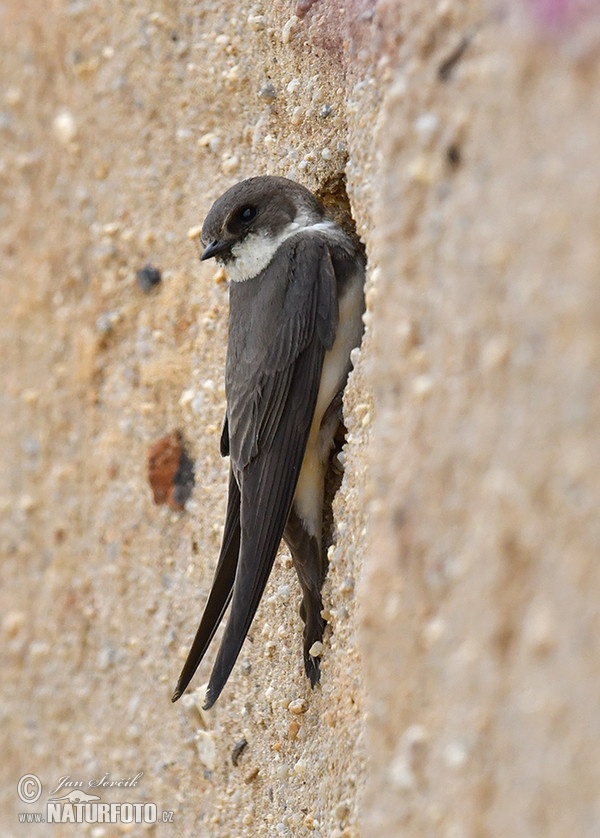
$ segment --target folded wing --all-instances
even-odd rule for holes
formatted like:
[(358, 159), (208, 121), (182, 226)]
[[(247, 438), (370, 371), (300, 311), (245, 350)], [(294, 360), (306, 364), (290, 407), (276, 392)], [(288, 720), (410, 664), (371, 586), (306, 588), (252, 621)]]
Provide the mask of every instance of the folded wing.
[(209, 709), (218, 698), (232, 670), (262, 597), (283, 533), (296, 488), (316, 404), (325, 352), (333, 345), (337, 324), (336, 277), (326, 240), (316, 236), (296, 238), (281, 248), (267, 268), (256, 278), (232, 285), (227, 372), (227, 425), (231, 472), (227, 519), (219, 563), (205, 612), (173, 698), (180, 696), (198, 666), (233, 595), (231, 611), (210, 678), (205, 705)]

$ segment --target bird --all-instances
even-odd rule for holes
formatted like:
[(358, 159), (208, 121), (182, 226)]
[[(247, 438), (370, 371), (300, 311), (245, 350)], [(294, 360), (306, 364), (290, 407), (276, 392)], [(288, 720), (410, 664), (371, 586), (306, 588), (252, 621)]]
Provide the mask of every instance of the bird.
[(310, 651), (323, 637), (325, 624), (321, 591), (327, 568), (322, 542), (324, 483), (334, 438), (342, 420), (342, 396), (351, 367), (350, 352), (362, 342), (366, 259), (362, 244), (329, 217), (314, 193), (295, 181), (280, 176), (256, 176), (235, 184), (216, 200), (202, 224), (200, 261), (215, 258), (229, 276), (229, 323), (225, 376), (226, 411), (220, 443), (221, 456), (229, 457), (228, 499), (220, 552), (209, 596), (196, 634), (172, 696), (173, 703), (182, 696), (207, 651), (230, 603), (231, 608), (207, 687), (204, 709), (210, 709), (219, 697), (233, 669), (264, 592), (282, 538), (287, 542), (302, 591), (303, 649), (304, 668), (313, 688), (320, 679), (320, 659)]

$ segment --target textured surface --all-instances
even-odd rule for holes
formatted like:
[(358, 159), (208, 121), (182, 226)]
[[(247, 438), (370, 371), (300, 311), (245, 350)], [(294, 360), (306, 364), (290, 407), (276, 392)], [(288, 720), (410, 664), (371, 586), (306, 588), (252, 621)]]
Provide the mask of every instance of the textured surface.
[(600, 118), (597, 57), (581, 32), (557, 32), (554, 40), (517, 19), (464, 19), (461, 29), (471, 40), (449, 74), (436, 75), (452, 48), (422, 50), (440, 41), (440, 18), (415, 16), (405, 25), (404, 66), (395, 76), (383, 107), (386, 123), (405, 127), (394, 136), (381, 130), (382, 190), (374, 215), (374, 237), (380, 260), (373, 317), (377, 334), (373, 373), (377, 409), (372, 454), (376, 498), (372, 508), (372, 559), (366, 565), (364, 601), (379, 604), (366, 614), (364, 683), (373, 683), (385, 669), (386, 685), (379, 684), (371, 705), (371, 747), (375, 760), (368, 785), (367, 834), (470, 836), (594, 836), (600, 831), (597, 790), (599, 722), (598, 636), (600, 453), (600, 300), (598, 281), (600, 182), (591, 127)]
[[(0, 821), (4, 835), (33, 834), (37, 827), (19, 827), (17, 812), (41, 811), (60, 778), (117, 780), (144, 772), (135, 789), (101, 789), (102, 801), (152, 802), (173, 813), (175, 826), (158, 825), (158, 834), (233, 836), (593, 836), (599, 833), (598, 780), (600, 413), (599, 177), (596, 127), (600, 122), (597, 21), (576, 28), (577, 4), (514, 4), (498, 14), (476, 2), (334, 3), (161, 3), (53, 2), (45, 5), (4, 0), (0, 8), (0, 354), (2, 358), (0, 508), (3, 748)], [(227, 468), (219, 456), (228, 294), (221, 275), (198, 261), (193, 232), (218, 194), (243, 176), (276, 172), (318, 189), (345, 165), (352, 211), (371, 260), (366, 337), (347, 396), (346, 474), (335, 504), (337, 530), (324, 597), (332, 619), (325, 636), (322, 688), (311, 692), (303, 675), (298, 585), (283, 551), (233, 677), (214, 710), (201, 714), (202, 688), (172, 707), (169, 698), (209, 589), (223, 523)], [(179, 427), (195, 462), (196, 486), (184, 513), (153, 505), (146, 460), (153, 444)], [(16, 780), (25, 773), (38, 774), (45, 788), (38, 804), (28, 807), (16, 797)], [(149, 262), (162, 271), (162, 283), (146, 295), (137, 287), (136, 272)], [(88, 826), (83, 834), (118, 835), (126, 828)], [(53, 825), (52, 835), (73, 835), (73, 827)]]
[[(178, 3), (128, 4), (50, 3), (40, 19), (38, 4), (4, 3), (0, 27), (2, 72), (2, 298), (0, 346), (4, 369), (0, 431), (4, 456), (1, 480), (3, 724), (9, 735), (2, 766), (2, 833), (18, 832), (17, 811), (38, 811), (18, 801), (15, 782), (24, 773), (35, 773), (45, 784), (40, 806), (60, 779), (127, 778), (145, 772), (134, 791), (103, 790), (102, 801), (152, 801), (175, 815), (169, 834), (213, 836), (272, 835), (286, 828), (301, 836), (356, 827), (357, 791), (364, 777), (362, 718), (353, 585), (364, 543), (357, 445), (348, 456), (348, 481), (338, 503), (347, 506), (324, 597), (332, 616), (323, 664), (323, 688), (312, 693), (304, 674), (298, 583), (286, 553), (279, 559), (236, 670), (216, 708), (203, 718), (198, 713), (214, 652), (194, 682), (198, 691), (175, 706), (169, 700), (210, 588), (224, 519), (227, 465), (219, 456), (228, 298), (222, 276), (209, 264), (199, 264), (197, 243), (186, 234), (202, 221), (215, 197), (237, 179), (264, 172), (295, 176), (314, 189), (342, 168), (348, 155), (347, 107), (372, 121), (374, 95), (367, 68), (345, 71), (344, 23), (324, 6), (292, 20), (289, 4)], [(196, 488), (184, 514), (153, 505), (146, 460), (153, 444), (179, 427), (195, 460)], [(135, 273), (149, 262), (162, 271), (162, 283), (148, 295), (139, 289)], [(352, 10), (356, 33), (370, 39), (374, 24)], [(249, 742), (234, 767), (230, 754), (242, 738)], [(56, 835), (72, 833), (72, 827), (53, 826)]]

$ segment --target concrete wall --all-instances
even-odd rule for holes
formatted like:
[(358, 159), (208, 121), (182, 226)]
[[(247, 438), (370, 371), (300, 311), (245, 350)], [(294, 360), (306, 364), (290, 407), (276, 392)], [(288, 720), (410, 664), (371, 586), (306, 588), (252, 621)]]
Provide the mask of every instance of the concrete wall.
[[(157, 834), (216, 836), (565, 836), (598, 834), (598, 578), (600, 475), (599, 324), (598, 21), (570, 4), (390, 3), (167, 3), (50, 2), (44, 6), (6, 0), (0, 10), (0, 245), (2, 394), (0, 494), (3, 758), (0, 820), (4, 835), (36, 834), (40, 827), (18, 825), (18, 812), (41, 812), (61, 777), (83, 782), (139, 776), (135, 788), (101, 788), (102, 802), (153, 802), (174, 816)], [(204, 666), (189, 697), (173, 707), (170, 695), (207, 594), (215, 563), (224, 513), (226, 466), (219, 456), (228, 293), (220, 273), (199, 261), (189, 233), (228, 184), (257, 173), (282, 173), (329, 194), (344, 170), (352, 213), (370, 256), (367, 332), (347, 394), (346, 473), (335, 503), (336, 530), (324, 600), (330, 612), (321, 688), (311, 693), (302, 671), (297, 582), (283, 550), (236, 670), (214, 711), (200, 712)], [(196, 464), (196, 488), (183, 513), (154, 504), (147, 477), (147, 453), (158, 438), (179, 427)], [(138, 289), (135, 272), (149, 261), (161, 269), (164, 282), (148, 296)], [(29, 806), (17, 797), (17, 780), (34, 773), (44, 785), (39, 802)], [(127, 827), (89, 825), (82, 834), (119, 836)], [(307, 702), (307, 712), (297, 717), (287, 707), (297, 697)], [(73, 827), (54, 825), (52, 835), (73, 835)], [(248, 744), (233, 764), (232, 751), (243, 738)]]

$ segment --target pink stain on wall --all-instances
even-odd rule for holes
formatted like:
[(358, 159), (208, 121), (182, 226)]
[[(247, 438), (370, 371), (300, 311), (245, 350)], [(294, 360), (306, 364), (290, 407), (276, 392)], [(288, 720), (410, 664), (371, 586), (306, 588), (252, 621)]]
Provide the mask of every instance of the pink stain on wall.
[(539, 23), (552, 29), (558, 30), (566, 28), (576, 23), (598, 11), (600, 5), (599, 0), (526, 0), (526, 3)]

